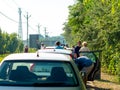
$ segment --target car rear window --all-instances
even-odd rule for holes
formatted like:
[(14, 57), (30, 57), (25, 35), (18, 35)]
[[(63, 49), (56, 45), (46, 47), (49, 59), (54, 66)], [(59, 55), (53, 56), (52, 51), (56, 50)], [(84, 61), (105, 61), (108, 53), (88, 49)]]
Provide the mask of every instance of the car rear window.
[(41, 60), (43, 61), (35, 60), (26, 60), (28, 61), (22, 60), (17, 61), (15, 60), (9, 60), (11, 61), (6, 61), (1, 65), (0, 72), (0, 85), (15, 85), (20, 86), (18, 85), (27, 86), (25, 85), (32, 86), (63, 86), (74, 86), (78, 85), (78, 80), (76, 76), (76, 74), (70, 62), (58, 61), (51, 61)]

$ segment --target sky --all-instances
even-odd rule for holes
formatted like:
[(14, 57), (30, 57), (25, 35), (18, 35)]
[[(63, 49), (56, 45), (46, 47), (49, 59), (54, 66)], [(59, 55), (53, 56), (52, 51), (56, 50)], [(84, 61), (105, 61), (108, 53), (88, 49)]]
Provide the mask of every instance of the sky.
[(27, 29), (27, 23), (26, 25), (27, 20), (26, 18), (27, 12), (29, 17), (28, 20), (29, 26), (28, 30), (28, 34), (38, 34), (38, 24), (40, 27), (40, 34), (44, 35), (45, 33), (45, 29), (46, 27), (46, 31), (49, 36), (57, 36), (63, 33), (63, 30), (62, 30), (64, 22), (66, 22), (69, 14), (68, 6), (71, 5), (73, 5), (75, 0), (0, 0), (0, 28), (4, 31), (8, 33), (18, 33), (19, 19), (18, 7), (19, 8), (21, 8), (22, 14), (21, 13), (22, 19), (22, 27), (23, 37), (24, 41), (26, 39)]

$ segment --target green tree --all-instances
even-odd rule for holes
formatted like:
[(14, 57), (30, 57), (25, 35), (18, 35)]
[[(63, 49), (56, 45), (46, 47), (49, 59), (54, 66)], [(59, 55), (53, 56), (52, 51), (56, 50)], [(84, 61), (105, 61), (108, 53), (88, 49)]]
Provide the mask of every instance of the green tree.
[(19, 44), (18, 43), (17, 34), (13, 33), (14, 34), (10, 34), (10, 42), (8, 46), (8, 49), (10, 52), (11, 53), (15, 52)]
[[(78, 1), (74, 4), (75, 5), (69, 6), (69, 11), (68, 22), (65, 23), (64, 28), (64, 34), (63, 34), (65, 38), (69, 43), (73, 44), (78, 40), (85, 41), (89, 42), (89, 46), (91, 50), (103, 50), (102, 67), (106, 68), (106, 72), (113, 74), (118, 74), (118, 63), (120, 60), (117, 56), (119, 53), (120, 55), (120, 16), (119, 18), (120, 12), (120, 0), (76, 0)], [(72, 43), (73, 41), (71, 41), (71, 36), (74, 41), (74, 43)]]

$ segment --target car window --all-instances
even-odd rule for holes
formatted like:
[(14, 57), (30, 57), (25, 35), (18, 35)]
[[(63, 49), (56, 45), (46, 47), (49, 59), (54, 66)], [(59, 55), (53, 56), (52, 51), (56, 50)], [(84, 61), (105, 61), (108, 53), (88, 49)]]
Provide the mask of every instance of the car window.
[(82, 55), (86, 56), (91, 59), (95, 64), (96, 62), (96, 57), (94, 53), (92, 52), (80, 52), (81, 57)]
[[(72, 66), (69, 62), (55, 61), (47, 61), (29, 60), (31, 61), (27, 60), (26, 63), (24, 60), (20, 60), (16, 61), (12, 60), (13, 61), (7, 61), (2, 64), (0, 70), (0, 84), (6, 83), (6, 85), (22, 85), (20, 84), (29, 85), (41, 85), (54, 86), (52, 85), (61, 86), (59, 85), (64, 86), (71, 86), (78, 85), (78, 83), (76, 75), (74, 70)], [(23, 83), (20, 83), (21, 82)]]

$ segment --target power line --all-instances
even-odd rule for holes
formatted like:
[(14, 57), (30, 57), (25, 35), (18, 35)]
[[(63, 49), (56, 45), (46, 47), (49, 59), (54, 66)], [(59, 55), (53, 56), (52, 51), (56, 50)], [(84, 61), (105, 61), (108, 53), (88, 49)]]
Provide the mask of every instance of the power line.
[[(12, 0), (14, 4), (18, 7), (22, 7), (14, 0)], [(35, 31), (34, 27), (33, 29), (30, 25), (27, 26), (29, 26), (31, 30)], [(23, 22), (21, 23), (25, 23), (27, 22)], [(24, 11), (28, 12), (25, 10), (24, 10)], [(36, 32), (37, 32), (37, 31), (36, 30)]]
[[(13, 19), (1, 12), (0, 13), (0, 14), (4, 16), (6, 18), (16, 23), (20, 23), (19, 22)], [(28, 23), (28, 21), (27, 21), (27, 40), (28, 38), (28, 27), (30, 27), (30, 29), (36, 32), (37, 32), (37, 30), (32, 28)], [(17, 8), (20, 7), (21, 7), (15, 0), (11, 0), (16, 6)], [(29, 17), (27, 16), (24, 17), (28, 20), (29, 19), (30, 15)], [(26, 22), (20, 22), (22, 23), (26, 23)], [(7, 6), (8, 6), (8, 5), (7, 4)], [(11, 8), (11, 7), (10, 6), (10, 8)], [(25, 11), (25, 10), (24, 9), (24, 11)], [(28, 12), (27, 11), (27, 13), (28, 13)]]
[(4, 14), (5, 13), (0, 12), (0, 14), (7, 18), (8, 19), (16, 23), (17, 23), (19, 22), (11, 18)]
[[(15, 0), (11, 0), (17, 7), (21, 8), (21, 6), (19, 5), (20, 4), (15, 1)], [(28, 25), (34, 31), (35, 29), (34, 29), (30, 25)], [(21, 9), (24, 10), (25, 12), (28, 12), (26, 10), (24, 10), (24, 8)], [(22, 23), (26, 23), (26, 22), (22, 22)], [(38, 31), (38, 33), (40, 33), (40, 31)], [(40, 25), (39, 27), (42, 26)], [(37, 21), (35, 20), (35, 22)], [(36, 31), (37, 32), (37, 31)]]
[[(0, 12), (0, 14), (4, 16), (6, 18), (16, 23), (20, 23), (19, 22), (11, 18), (4, 14), (5, 13)], [(30, 28), (34, 31), (35, 31), (35, 29), (34, 29), (29, 25)], [(23, 22), (21, 23), (25, 23), (27, 22)], [(38, 31), (36, 31), (36, 32), (37, 32)]]
[(36, 30), (32, 27), (29, 25), (28, 25), (31, 29), (32, 30), (37, 32), (37, 30)]
[(14, 7), (12, 7), (14, 6), (10, 4), (13, 4), (9, 2), (9, 0), (8, 1), (4, 0), (5, 5), (6, 3), (6, 7), (7, 7), (13, 11), (15, 11), (16, 8)]
[(19, 4), (14, 1), (16, 0), (12, 0), (17, 7), (20, 7), (20, 5), (17, 5)]

